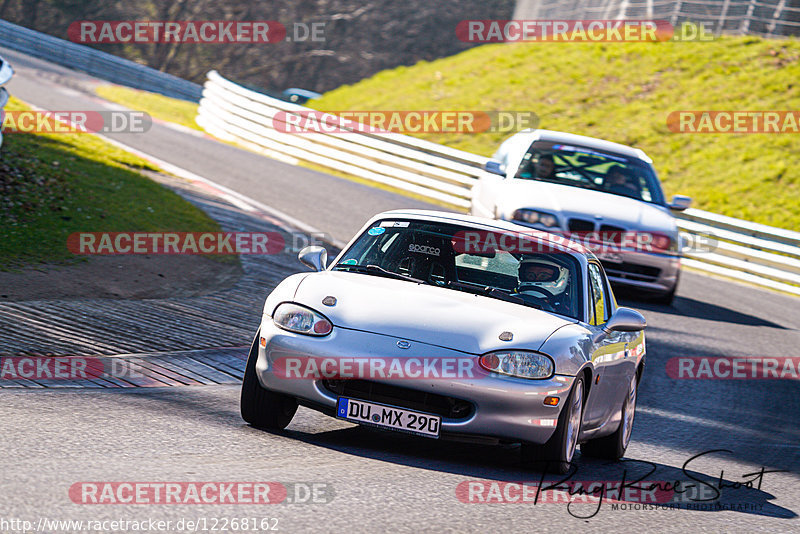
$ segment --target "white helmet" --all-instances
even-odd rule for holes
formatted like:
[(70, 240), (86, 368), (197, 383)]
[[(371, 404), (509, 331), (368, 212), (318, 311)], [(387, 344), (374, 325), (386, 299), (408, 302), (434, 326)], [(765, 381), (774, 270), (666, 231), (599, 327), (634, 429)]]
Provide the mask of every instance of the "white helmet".
[[(554, 296), (562, 294), (567, 289), (569, 280), (569, 269), (551, 260), (531, 258), (520, 262), (518, 266), (518, 273), (519, 285), (518, 292), (522, 293), (529, 289), (532, 293), (542, 295), (534, 290), (538, 287), (544, 289)], [(549, 269), (552, 274), (541, 278), (528, 280), (524, 273), (530, 266), (536, 266)]]

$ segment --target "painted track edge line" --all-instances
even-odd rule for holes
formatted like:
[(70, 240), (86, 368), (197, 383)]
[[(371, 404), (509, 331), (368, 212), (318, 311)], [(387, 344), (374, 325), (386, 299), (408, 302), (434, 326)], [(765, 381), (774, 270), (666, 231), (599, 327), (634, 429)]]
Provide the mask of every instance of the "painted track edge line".
[[(290, 226), (309, 234), (324, 234), (319, 229), (292, 216), (282, 211), (267, 205), (207, 178), (156, 157), (123, 143), (103, 135), (97, 134), (100, 138), (122, 149), (150, 162), (171, 174), (190, 181), (203, 183), (218, 190), (240, 207), (244, 204), (249, 211), (255, 211), (254, 208), (281, 220), (285, 225)], [(340, 250), (347, 244), (336, 239), (330, 239), (328, 243)]]

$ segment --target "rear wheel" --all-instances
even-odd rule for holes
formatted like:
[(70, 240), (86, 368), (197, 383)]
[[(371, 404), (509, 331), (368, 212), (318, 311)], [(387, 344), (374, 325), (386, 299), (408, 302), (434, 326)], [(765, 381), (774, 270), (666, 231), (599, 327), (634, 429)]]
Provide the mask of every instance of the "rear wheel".
[(581, 428), (584, 403), (584, 377), (578, 377), (575, 381), (566, 405), (560, 414), (556, 431), (544, 445), (528, 444), (522, 444), (522, 456), (525, 463), (543, 471), (548, 471), (558, 474), (563, 474), (569, 471), (575, 452)]
[(634, 374), (630, 382), (627, 394), (622, 406), (622, 415), (619, 427), (613, 434), (600, 438), (588, 441), (581, 445), (581, 451), (588, 456), (608, 459), (617, 460), (623, 457), (629, 444), (632, 432), (636, 403), (638, 392), (638, 375)]
[(240, 403), (240, 410), (243, 419), (252, 426), (265, 429), (283, 429), (290, 423), (298, 407), (296, 400), (291, 397), (264, 389), (261, 385), (256, 375), (256, 363), (258, 356), (258, 346), (260, 335), (260, 330), (256, 334), (251, 348), (243, 378)]

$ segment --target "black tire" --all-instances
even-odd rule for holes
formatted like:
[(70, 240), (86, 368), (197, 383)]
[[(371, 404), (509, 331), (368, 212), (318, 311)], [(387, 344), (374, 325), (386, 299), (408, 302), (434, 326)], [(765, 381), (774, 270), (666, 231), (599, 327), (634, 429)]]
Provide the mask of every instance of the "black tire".
[[(583, 410), (585, 403), (584, 381), (583, 376), (576, 378), (566, 404), (562, 410), (558, 420), (557, 429), (548, 441), (542, 445), (523, 443), (521, 451), (523, 463), (544, 472), (551, 472), (557, 474), (564, 474), (568, 472), (572, 464), (582, 423)], [(580, 410), (577, 429), (573, 429), (574, 433), (574, 444), (570, 446), (567, 439), (571, 437), (568, 431), (570, 419), (575, 408)]]
[[(603, 437), (587, 441), (581, 445), (581, 451), (583, 455), (612, 460), (618, 460), (623, 457), (629, 444), (635, 413), (636, 399), (638, 396), (638, 376), (634, 376), (629, 385), (625, 400), (622, 405), (622, 415), (618, 429), (613, 434)], [(626, 431), (626, 420), (629, 424)], [(629, 415), (629, 420), (625, 418)]]
[(665, 293), (659, 294), (654, 295), (650, 300), (654, 303), (669, 306), (671, 306), (673, 303), (679, 281), (679, 274), (677, 275), (675, 283), (669, 291)]
[(298, 405), (294, 398), (278, 393), (264, 389), (257, 378), (255, 368), (258, 355), (258, 346), (260, 334), (260, 329), (256, 334), (248, 358), (242, 384), (240, 407), (241, 416), (249, 424), (257, 428), (278, 430), (283, 429), (290, 423), (297, 409)]

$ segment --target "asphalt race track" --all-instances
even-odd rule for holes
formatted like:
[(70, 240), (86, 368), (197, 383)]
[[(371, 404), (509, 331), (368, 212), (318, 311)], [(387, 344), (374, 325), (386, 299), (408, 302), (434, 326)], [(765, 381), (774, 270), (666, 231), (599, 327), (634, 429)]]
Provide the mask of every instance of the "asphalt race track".
[[(302, 408), (286, 431), (270, 434), (247, 426), (239, 417), (236, 378), (209, 383), (158, 387), (0, 389), (0, 532), (17, 530), (2, 520), (26, 520), (35, 531), (41, 520), (170, 520), (172, 530), (191, 530), (184, 521), (205, 520), (207, 526), (229, 519), (277, 520), (277, 530), (291, 532), (396, 532), (583, 531), (742, 532), (800, 532), (800, 379), (695, 380), (670, 378), (666, 364), (671, 358), (692, 356), (719, 357), (795, 356), (800, 345), (799, 299), (684, 271), (675, 304), (668, 308), (622, 297), (622, 303), (640, 309), (648, 319), (648, 354), (631, 444), (624, 464), (582, 461), (572, 481), (693, 481), (702, 489), (723, 487), (720, 497), (703, 503), (696, 499), (675, 508), (639, 504), (540, 502), (491, 504), (464, 502), (457, 490), (468, 482), (539, 482), (539, 473), (522, 470), (513, 447), (428, 440), (354, 426)], [(377, 211), (402, 207), (426, 207), (425, 203), (313, 171), (285, 164), (198, 135), (156, 123), (146, 135), (120, 134), (115, 139), (281, 211), (344, 241)], [(70, 487), (79, 482), (236, 482), (281, 482), (289, 493), (280, 504), (82, 504), (71, 499)], [(17, 72), (9, 92), (26, 102), (52, 111), (102, 109), (106, 104), (85, 92), (89, 78), (0, 48)], [(252, 314), (244, 306), (230, 328), (209, 329), (206, 337), (183, 343), (181, 350), (240, 347), (245, 352), (260, 316), (260, 303), (277, 280), (301, 266), (287, 257), (284, 263), (264, 265), (262, 295), (247, 291)], [(123, 328), (103, 343), (122, 347), (131, 333)], [(225, 364), (217, 354), (215, 361), (232, 369), (243, 361), (234, 357)], [(11, 336), (5, 322), (0, 323), (0, 342)], [(59, 329), (45, 342), (58, 345)], [(161, 352), (158, 360), (169, 363), (169, 352)], [(42, 531), (77, 531), (50, 526)], [(179, 332), (183, 322), (166, 325)], [(191, 360), (202, 366), (202, 354)]]

